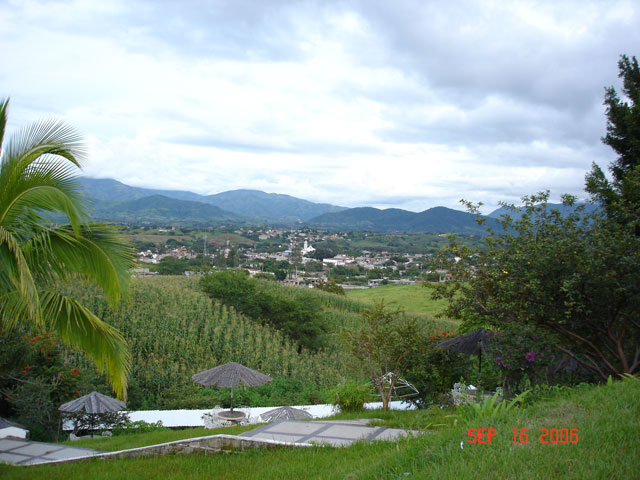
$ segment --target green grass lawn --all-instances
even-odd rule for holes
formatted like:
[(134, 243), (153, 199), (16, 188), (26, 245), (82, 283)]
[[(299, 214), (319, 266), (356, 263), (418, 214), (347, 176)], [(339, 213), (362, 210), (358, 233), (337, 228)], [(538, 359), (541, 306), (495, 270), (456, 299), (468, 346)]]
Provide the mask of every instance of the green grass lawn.
[[(7, 479), (45, 478), (49, 480), (74, 478), (101, 479), (243, 479), (396, 479), (400, 478), (469, 479), (519, 478), (528, 479), (637, 479), (640, 457), (640, 380), (630, 380), (607, 386), (585, 386), (560, 393), (555, 398), (491, 418), (475, 420), (465, 423), (449, 416), (454, 412), (432, 410), (413, 412), (366, 412), (367, 416), (378, 416), (390, 425), (409, 424), (411, 415), (416, 416), (413, 425), (423, 427), (442, 420), (447, 426), (431, 428), (419, 437), (392, 442), (357, 443), (347, 448), (320, 447), (249, 451), (230, 455), (182, 455), (89, 461), (57, 465), (26, 467), (0, 466), (0, 477)], [(541, 428), (578, 429), (578, 443), (540, 444)], [(491, 444), (473, 445), (469, 443), (468, 428), (495, 428), (497, 433)], [(527, 444), (513, 444), (513, 429), (528, 428), (529, 440)]]
[(346, 292), (348, 298), (360, 301), (366, 303), (371, 303), (383, 300), (387, 305), (402, 308), (405, 312), (433, 316), (442, 312), (447, 304), (445, 300), (431, 300), (431, 290), (422, 284), (402, 285), (395, 285), (389, 284), (374, 288), (368, 289), (364, 289), (350, 290)]

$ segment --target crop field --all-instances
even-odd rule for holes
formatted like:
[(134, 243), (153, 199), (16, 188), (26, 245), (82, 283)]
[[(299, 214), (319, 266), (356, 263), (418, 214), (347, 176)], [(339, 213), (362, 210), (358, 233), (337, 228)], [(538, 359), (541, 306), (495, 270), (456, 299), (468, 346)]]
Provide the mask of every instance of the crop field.
[[(211, 391), (193, 384), (190, 377), (195, 373), (228, 362), (235, 361), (280, 379), (289, 379), (288, 388), (304, 395), (305, 401), (323, 402), (322, 393), (343, 379), (362, 378), (358, 365), (343, 344), (340, 333), (359, 324), (367, 304), (337, 295), (315, 290), (304, 289), (304, 294), (319, 298), (323, 308), (321, 314), (327, 328), (322, 349), (316, 352), (303, 349), (278, 330), (237, 313), (234, 309), (214, 302), (198, 288), (198, 279), (178, 276), (134, 278), (128, 296), (117, 309), (109, 308), (104, 299), (93, 290), (85, 289), (75, 292), (86, 305), (102, 318), (120, 330), (128, 342), (132, 355), (132, 367), (128, 402), (135, 408), (206, 408), (212, 404)], [(428, 304), (427, 292), (411, 287), (410, 294), (396, 295), (397, 301), (431, 328), (451, 329), (452, 321), (435, 320), (416, 309), (420, 293)], [(252, 390), (251, 405), (268, 406), (283, 398), (269, 400), (266, 386)], [(266, 282), (269, 288), (277, 289), (288, 295), (300, 294), (300, 289), (282, 286), (273, 282)], [(404, 292), (408, 290), (382, 287), (370, 291), (391, 292)]]
[[(155, 400), (172, 396), (178, 398), (195, 390), (190, 378), (196, 372), (228, 362), (235, 361), (273, 376), (304, 380), (305, 384), (321, 389), (334, 384), (339, 377), (350, 376), (349, 358), (339, 347), (314, 353), (303, 350), (299, 352), (297, 346), (277, 330), (254, 322), (227, 307), (214, 303), (197, 288), (197, 280), (181, 277), (147, 277), (134, 279), (128, 297), (117, 310), (110, 309), (103, 298), (88, 289), (80, 293), (84, 303), (102, 318), (120, 330), (129, 344), (133, 356), (130, 396), (135, 406), (137, 391), (148, 400), (151, 394)], [(334, 323), (347, 323), (355, 321), (347, 312), (343, 314), (333, 310)], [(165, 404), (166, 409), (179, 406)]]

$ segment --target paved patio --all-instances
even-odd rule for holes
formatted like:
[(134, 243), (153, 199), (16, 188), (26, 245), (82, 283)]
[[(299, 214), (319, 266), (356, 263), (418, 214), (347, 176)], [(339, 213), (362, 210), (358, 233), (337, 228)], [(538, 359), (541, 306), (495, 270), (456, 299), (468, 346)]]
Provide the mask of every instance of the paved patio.
[(67, 459), (96, 455), (105, 452), (83, 448), (74, 447), (63, 445), (42, 443), (9, 437), (0, 439), (0, 462), (2, 462), (19, 465), (29, 465)]
[[(243, 433), (238, 436), (253, 440), (272, 442), (281, 442), (293, 444), (326, 444), (334, 446), (347, 446), (358, 440), (370, 441), (381, 440), (394, 440), (414, 434), (411, 431), (393, 428), (368, 426), (370, 419), (358, 420), (314, 421), (297, 421), (285, 420), (257, 428)], [(4, 462), (17, 465), (29, 465), (103, 454), (115, 456), (117, 452), (106, 452), (64, 445), (43, 443), (14, 438), (2, 438), (0, 442), (0, 462)], [(187, 439), (175, 443), (188, 442), (192, 440)]]
[(358, 440), (372, 441), (377, 440), (393, 440), (413, 434), (407, 430), (392, 428), (367, 426), (371, 419), (362, 419), (358, 420), (320, 421), (296, 421), (286, 420), (268, 425), (240, 434), (240, 436), (258, 439), (273, 440), (290, 443), (306, 443), (327, 444), (335, 446), (347, 446)]

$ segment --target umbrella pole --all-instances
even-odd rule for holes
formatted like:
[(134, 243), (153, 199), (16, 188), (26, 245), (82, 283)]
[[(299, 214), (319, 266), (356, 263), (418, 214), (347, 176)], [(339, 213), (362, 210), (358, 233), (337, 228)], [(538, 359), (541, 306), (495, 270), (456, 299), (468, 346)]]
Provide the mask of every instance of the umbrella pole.
[(231, 406), (230, 411), (233, 412), (233, 387), (231, 387)]

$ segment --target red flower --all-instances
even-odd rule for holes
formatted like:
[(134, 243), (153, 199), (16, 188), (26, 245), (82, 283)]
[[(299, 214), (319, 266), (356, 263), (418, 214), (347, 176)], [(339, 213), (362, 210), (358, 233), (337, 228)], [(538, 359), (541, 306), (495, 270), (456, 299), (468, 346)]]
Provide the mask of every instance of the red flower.
[(72, 372), (72, 376), (78, 376), (79, 374), (79, 370), (77, 369), (73, 369)]

